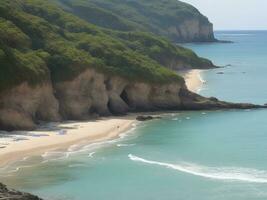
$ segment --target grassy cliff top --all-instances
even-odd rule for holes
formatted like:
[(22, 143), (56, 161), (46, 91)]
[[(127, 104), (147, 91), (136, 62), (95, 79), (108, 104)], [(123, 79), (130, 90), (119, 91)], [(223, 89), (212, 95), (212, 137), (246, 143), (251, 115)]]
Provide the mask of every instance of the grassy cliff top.
[(177, 27), (187, 20), (195, 19), (199, 20), (202, 25), (211, 25), (207, 17), (201, 14), (196, 8), (189, 4), (176, 0), (105, 0), (57, 0), (63, 8), (92, 23), (106, 28), (124, 31), (131, 31), (135, 30), (152, 32), (155, 34), (166, 37), (174, 41), (174, 39), (169, 30), (170, 27)]
[(175, 46), (163, 39), (148, 33), (124, 32), (103, 29), (91, 24), (76, 16), (65, 11), (58, 5), (47, 1), (39, 0), (0, 0), (0, 91), (10, 88), (24, 81), (34, 84), (52, 79), (53, 82), (71, 80), (88, 68), (93, 68), (101, 72), (111, 75), (118, 75), (133, 81), (144, 81), (158, 83), (171, 82), (176, 81), (181, 82), (184, 80), (174, 72), (166, 68), (160, 58), (161, 54), (181, 59), (189, 63), (194, 67), (200, 67), (211, 63), (199, 57), (190, 50)]

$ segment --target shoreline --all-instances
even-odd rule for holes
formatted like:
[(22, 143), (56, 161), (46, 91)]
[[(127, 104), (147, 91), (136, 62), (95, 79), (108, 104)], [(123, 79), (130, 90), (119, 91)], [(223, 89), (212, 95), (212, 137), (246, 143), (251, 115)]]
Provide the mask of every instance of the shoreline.
[[(12, 132), (13, 136), (20, 138), (7, 142), (3, 140), (9, 137), (0, 138), (0, 167), (4, 167), (23, 158), (32, 156), (41, 155), (46, 152), (50, 151), (66, 149), (73, 145), (82, 143), (89, 144), (105, 141), (119, 137), (120, 134), (131, 129), (133, 123), (137, 122), (136, 118), (138, 113), (133, 114), (128, 114), (127, 116), (119, 117), (114, 116), (96, 119), (96, 120), (67, 122), (48, 124), (44, 127), (40, 126), (37, 130), (31, 131), (22, 131)], [(186, 71), (180, 71), (180, 73), (184, 78), (187, 86), (190, 91), (197, 92), (203, 84), (200, 78), (201, 70), (188, 70)], [(3, 143), (8, 143), (4, 147)], [(160, 112), (164, 114), (169, 112)], [(157, 114), (156, 112), (151, 115)], [(142, 113), (143, 115), (147, 113)]]
[(192, 70), (181, 71), (180, 74), (184, 77), (186, 85), (189, 90), (193, 92), (198, 93), (201, 88), (205, 82), (206, 81), (201, 80), (201, 73), (203, 70), (196, 69), (192, 69)]
[[(22, 131), (16, 132), (23, 134), (18, 136), (24, 138), (17, 141), (9, 141), (6, 147), (0, 149), (0, 167), (4, 167), (9, 165), (26, 157), (37, 156), (41, 155), (46, 152), (51, 151), (58, 150), (67, 149), (71, 146), (77, 144), (91, 144), (97, 142), (105, 141), (113, 139), (117, 137), (121, 134), (131, 129), (132, 125), (136, 122), (136, 115), (131, 114), (123, 117), (113, 117), (101, 118), (93, 121), (75, 122), (65, 122), (56, 124), (56, 130), (49, 130), (49, 126), (48, 128), (32, 131)], [(6, 138), (0, 138), (0, 141), (4, 139)]]

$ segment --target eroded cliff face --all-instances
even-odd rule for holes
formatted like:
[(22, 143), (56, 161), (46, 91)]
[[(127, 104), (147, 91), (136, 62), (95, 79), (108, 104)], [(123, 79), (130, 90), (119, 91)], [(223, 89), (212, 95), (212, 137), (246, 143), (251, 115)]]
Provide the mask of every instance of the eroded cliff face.
[(15, 129), (34, 129), (38, 121), (80, 120), (87, 119), (99, 116), (114, 115), (125, 114), (130, 111), (148, 111), (179, 108), (181, 102), (178, 94), (182, 85), (175, 83), (170, 84), (154, 85), (143, 83), (132, 82), (117, 76), (109, 76), (99, 73), (92, 69), (88, 69), (73, 80), (54, 84), (48, 83), (33, 87), (24, 83), (0, 95), (0, 129), (12, 130)]
[(216, 41), (215, 36), (214, 38), (213, 25), (210, 23), (204, 23), (200, 21), (202, 20), (196, 19), (189, 19), (184, 21), (182, 22), (184, 23), (180, 23), (176, 26), (173, 26), (169, 27), (169, 32), (170, 36), (174, 41), (179, 42), (212, 42)]
[(57, 83), (54, 86), (56, 92), (56, 96), (59, 102), (60, 108), (60, 113), (64, 119), (83, 119), (87, 118), (91, 114), (98, 113), (102, 115), (109, 113), (107, 107), (108, 98), (104, 82), (104, 75), (97, 73), (93, 70), (87, 70), (71, 81)]
[(254, 108), (261, 107), (250, 104), (233, 104), (220, 101), (215, 98), (206, 98), (188, 91), (184, 82), (177, 82), (165, 84), (150, 84), (143, 82), (133, 82), (117, 76), (109, 76), (99, 73), (92, 69), (88, 69), (72, 80), (55, 84), (47, 83), (34, 87), (24, 83), (10, 90), (0, 94), (0, 129), (9, 130), (25, 130), (34, 129), (39, 121), (79, 120), (94, 118), (99, 116), (127, 114), (127, 112), (142, 111), (175, 110), (195, 110), (206, 109), (229, 108)]
[(56, 121), (60, 120), (60, 115), (58, 114), (58, 110), (59, 106), (57, 101), (53, 94), (53, 89), (51, 84), (47, 83), (37, 86), (33, 87), (29, 85), (25, 82), (12, 89), (7, 91), (0, 94), (0, 125), (1, 129), (5, 129), (9, 130), (16, 129), (34, 129), (36, 120), (51, 121)]
[(138, 83), (132, 82), (117, 76), (106, 76), (91, 69), (84, 72), (72, 81), (62, 82), (55, 85), (56, 95), (59, 102), (61, 115), (66, 119), (86, 119), (96, 115), (124, 114), (130, 111), (153, 110), (178, 107), (180, 104), (180, 99), (178, 95), (179, 91), (180, 85), (176, 83), (159, 85), (153, 85), (145, 83)]

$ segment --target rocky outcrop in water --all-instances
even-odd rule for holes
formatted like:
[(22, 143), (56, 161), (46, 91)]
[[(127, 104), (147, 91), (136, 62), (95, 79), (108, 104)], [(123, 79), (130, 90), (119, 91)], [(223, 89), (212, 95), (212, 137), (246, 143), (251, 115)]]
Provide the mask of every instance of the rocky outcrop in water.
[(0, 199), (3, 200), (43, 200), (38, 197), (33, 195), (32, 195), (28, 193), (20, 192), (15, 190), (11, 190), (6, 187), (6, 186), (1, 183), (0, 184)]
[(148, 121), (156, 119), (161, 119), (161, 117), (159, 116), (143, 115), (139, 115), (141, 116), (137, 116), (136, 119), (138, 121)]
[(10, 130), (25, 129), (34, 129), (39, 121), (77, 120), (89, 119), (93, 117), (101, 116), (126, 114), (128, 112), (145, 111), (178, 110), (223, 109), (237, 108), (239, 109), (256, 108), (262, 107), (251, 104), (236, 104), (220, 101), (215, 98), (206, 98), (188, 91), (184, 82), (179, 83), (175, 82), (162, 84), (156, 84), (141, 82), (133, 82), (117, 76), (109, 76), (99, 73), (92, 69), (88, 69), (71, 81), (61, 82), (53, 84), (49, 83), (33, 87), (25, 83), (5, 92), (0, 95), (0, 129)]
[(179, 95), (181, 98), (181, 103), (182, 101), (181, 108), (183, 110), (207, 110), (226, 109), (250, 109), (263, 108), (267, 108), (267, 105), (258, 105), (246, 103), (233, 103), (229, 102), (221, 101), (214, 97), (207, 98), (200, 95), (194, 93), (190, 91), (186, 88), (182, 88), (180, 91)]

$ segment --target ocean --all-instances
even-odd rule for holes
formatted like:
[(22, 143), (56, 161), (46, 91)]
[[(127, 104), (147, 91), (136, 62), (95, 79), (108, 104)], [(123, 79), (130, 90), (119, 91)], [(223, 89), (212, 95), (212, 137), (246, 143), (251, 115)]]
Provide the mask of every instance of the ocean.
[[(41, 157), (26, 158), (4, 173), (0, 174), (0, 180), (12, 187), (33, 193), (48, 200), (105, 200), (109, 199), (124, 200), (245, 200), (267, 200), (267, 110), (260, 109), (258, 110), (230, 110), (183, 112), (165, 114), (162, 119), (141, 123), (136, 123), (131, 130), (114, 140), (81, 147), (73, 146), (69, 148), (68, 152), (48, 152)], [(211, 59), (217, 65), (226, 67), (218, 69), (204, 71), (200, 74), (205, 83), (199, 92), (201, 95), (217, 97), (222, 100), (237, 102), (246, 102), (262, 104), (267, 103), (267, 78), (267, 31), (221, 31), (216, 33), (217, 38), (223, 40), (230, 40), (235, 43), (189, 44), (185, 45), (204, 57)]]

